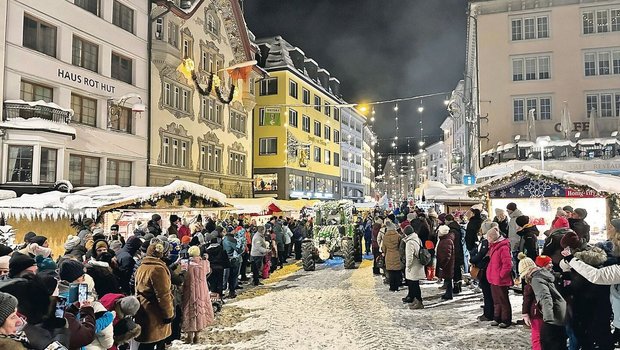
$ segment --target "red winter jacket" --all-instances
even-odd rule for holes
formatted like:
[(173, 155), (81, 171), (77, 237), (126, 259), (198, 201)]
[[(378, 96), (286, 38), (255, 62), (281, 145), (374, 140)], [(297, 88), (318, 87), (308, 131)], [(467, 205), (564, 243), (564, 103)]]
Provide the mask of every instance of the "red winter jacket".
[(184, 225), (181, 225), (178, 229), (178, 231), (177, 236), (180, 241), (184, 236), (189, 236), (191, 239), (191, 233), (190, 228)]
[(487, 279), (490, 284), (498, 286), (513, 286), (512, 269), (512, 258), (510, 245), (510, 241), (500, 236), (499, 241), (490, 244), (490, 253), (489, 251), (490, 261), (487, 270)]

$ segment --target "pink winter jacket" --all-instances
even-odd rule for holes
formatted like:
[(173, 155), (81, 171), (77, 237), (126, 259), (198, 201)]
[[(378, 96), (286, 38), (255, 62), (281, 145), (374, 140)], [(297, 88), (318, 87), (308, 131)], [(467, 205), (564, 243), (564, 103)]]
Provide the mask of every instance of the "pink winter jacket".
[(490, 284), (498, 286), (513, 286), (512, 271), (512, 258), (511, 254), (510, 241), (501, 237), (500, 240), (490, 244), (490, 261), (487, 268), (487, 273), (486, 277)]

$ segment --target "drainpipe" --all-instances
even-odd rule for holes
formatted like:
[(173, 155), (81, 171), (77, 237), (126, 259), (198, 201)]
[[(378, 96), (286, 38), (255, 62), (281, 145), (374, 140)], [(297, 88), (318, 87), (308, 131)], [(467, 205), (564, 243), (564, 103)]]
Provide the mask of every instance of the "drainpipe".
[(151, 186), (150, 171), (151, 147), (151, 131), (152, 127), (151, 123), (152, 113), (151, 95), (152, 89), (152, 75), (151, 71), (152, 51), (152, 25), (151, 12), (153, 4), (151, 0), (149, 0), (147, 12), (149, 17), (148, 23), (147, 40), (147, 57), (148, 61), (147, 68), (147, 95), (148, 101), (147, 124), (147, 151), (146, 174), (146, 185)]

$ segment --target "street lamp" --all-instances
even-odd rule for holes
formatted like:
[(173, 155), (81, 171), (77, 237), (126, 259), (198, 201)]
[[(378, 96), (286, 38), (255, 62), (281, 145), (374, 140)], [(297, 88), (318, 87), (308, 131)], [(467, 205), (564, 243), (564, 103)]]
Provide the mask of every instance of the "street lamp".
[(545, 171), (544, 170), (544, 158), (545, 146), (547, 146), (550, 142), (550, 137), (548, 136), (541, 136), (536, 139), (536, 144), (540, 147), (541, 157), (541, 170)]

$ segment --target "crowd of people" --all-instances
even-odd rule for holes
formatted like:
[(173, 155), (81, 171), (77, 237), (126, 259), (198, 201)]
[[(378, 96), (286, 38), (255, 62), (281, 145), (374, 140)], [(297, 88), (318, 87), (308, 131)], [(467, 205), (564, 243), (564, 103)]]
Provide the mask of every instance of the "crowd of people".
[[(530, 217), (522, 213), (515, 203), (509, 203), (505, 209), (496, 208), (492, 219), (479, 203), (465, 213), (439, 214), (432, 208), (425, 212), (417, 208), (411, 209), (405, 204), (391, 212), (376, 210), (371, 219), (375, 221), (371, 228), (370, 241), (374, 258), (373, 274), (385, 276), (384, 281), (394, 293), (406, 285), (408, 293), (402, 300), (413, 309), (423, 309), (424, 305), (420, 285), (421, 281), (441, 283), (442, 300), (449, 300), (461, 293), (464, 283), (464, 273), (469, 273), (468, 285), (482, 294), (483, 304), (479, 321), (504, 329), (520, 323), (531, 330), (532, 349), (612, 349), (620, 344), (620, 218), (612, 219), (607, 226), (607, 240), (594, 244), (590, 243), (590, 227), (585, 220), (588, 214), (586, 209), (567, 206), (558, 209), (549, 230), (541, 233)], [(523, 295), (522, 312), (514, 323), (509, 293), (511, 289)]]
[(251, 264), (252, 284), (256, 286), (294, 255), (298, 261), (301, 257), (301, 242), (312, 228), (312, 220), (294, 220), (272, 217), (270, 221), (260, 226), (242, 215), (222, 220), (198, 216), (189, 222), (174, 214), (169, 217), (170, 226), (163, 231), (161, 215), (154, 213), (148, 222), (138, 223), (134, 232), (125, 238), (120, 234), (118, 225), (112, 225), (107, 233), (90, 217), (75, 223), (75, 232), (69, 234), (64, 245), (64, 254), (54, 258), (47, 237), (28, 231), (17, 248), (0, 244), (0, 349), (77, 349), (96, 350), (115, 349), (162, 350), (175, 339), (197, 344), (199, 332), (215, 322), (214, 305), (226, 298), (235, 298), (244, 281), (250, 283), (248, 271)]

